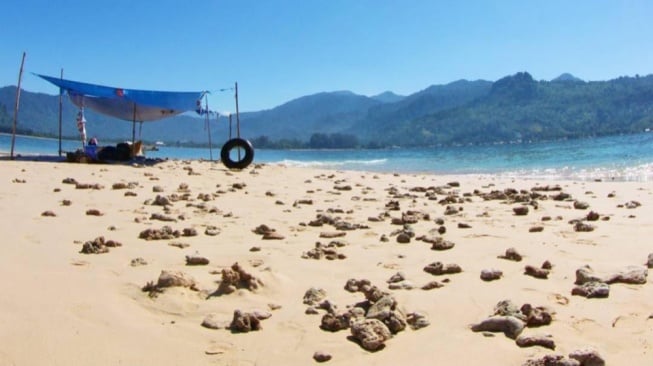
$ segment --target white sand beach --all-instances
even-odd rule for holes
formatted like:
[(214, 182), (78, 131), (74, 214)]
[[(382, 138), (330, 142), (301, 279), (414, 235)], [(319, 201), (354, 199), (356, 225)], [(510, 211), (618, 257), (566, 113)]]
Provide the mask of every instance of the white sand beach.
[[(278, 165), (253, 165), (244, 171), (229, 171), (216, 162), (165, 161), (152, 166), (100, 165), (2, 160), (0, 164), (0, 233), (0, 365), (315, 365), (314, 353), (321, 352), (331, 365), (395, 365), (399, 364), (520, 365), (551, 355), (580, 359), (593, 352), (610, 365), (653, 365), (653, 286), (646, 277), (653, 233), (653, 185), (648, 182), (597, 182), (510, 180), (469, 175), (459, 176), (393, 174), (292, 168)], [(471, 329), (494, 314), (496, 304), (509, 299), (519, 310), (510, 317), (520, 320), (519, 329), (504, 332)], [(388, 340), (368, 343), (374, 352), (352, 337), (351, 325), (374, 319), (388, 329), (396, 330)], [(594, 289), (594, 299), (572, 294), (578, 271), (585, 265)], [(166, 287), (159, 278), (163, 270), (184, 274), (189, 286)], [(345, 329), (334, 332), (320, 328), (327, 313), (334, 319), (346, 319)], [(251, 276), (229, 286), (226, 281), (235, 262)], [(231, 322), (237, 309), (258, 329), (246, 331)], [(534, 335), (547, 335), (543, 346), (521, 347), (515, 342)], [(350, 292), (344, 288), (350, 279), (370, 281), (364, 292)], [(437, 263), (458, 265), (460, 272), (437, 275)], [(324, 295), (312, 306), (303, 301), (310, 288)], [(481, 280), (481, 271), (492, 269), (502, 271), (494, 281)], [(169, 239), (147, 240), (140, 236), (166, 234), (164, 226), (172, 228)], [(500, 258), (510, 247), (524, 258), (520, 261)], [(98, 236), (121, 245), (106, 247), (92, 243)], [(209, 264), (186, 265), (188, 255)], [(382, 298), (391, 303), (372, 316)], [(525, 275), (527, 265), (543, 279)], [(274, 231), (264, 240), (262, 224)], [(537, 309), (532, 318), (523, 303)], [(529, 208), (519, 216), (514, 208)]]

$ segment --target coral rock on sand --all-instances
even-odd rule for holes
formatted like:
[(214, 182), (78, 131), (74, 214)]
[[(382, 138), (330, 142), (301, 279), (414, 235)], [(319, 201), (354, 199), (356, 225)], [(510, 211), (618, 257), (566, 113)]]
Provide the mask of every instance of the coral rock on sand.
[(366, 319), (360, 321), (354, 322), (351, 327), (351, 332), (354, 339), (358, 341), (363, 348), (369, 351), (377, 351), (384, 347), (384, 343), (391, 338), (392, 335), (386, 325), (377, 319)]
[(518, 253), (516, 249), (514, 248), (508, 248), (503, 256), (498, 256), (498, 258), (505, 259), (518, 262), (522, 260), (522, 255)]
[(198, 255), (193, 255), (191, 256), (186, 256), (186, 265), (208, 265), (210, 260), (206, 258)]
[(327, 331), (335, 332), (349, 328), (351, 316), (351, 312), (345, 312), (338, 314), (333, 313), (329, 312), (322, 317), (321, 322), (320, 328)]
[(428, 319), (427, 315), (420, 312), (413, 312), (406, 315), (406, 320), (410, 327), (415, 330), (420, 329), (426, 327), (430, 325), (430, 321)]
[(575, 360), (579, 362), (581, 366), (603, 366), (607, 363), (605, 361), (596, 350), (590, 349), (580, 349), (574, 351), (569, 354), (569, 358)]
[(653, 268), (653, 253), (650, 253), (648, 256), (647, 263), (647, 267), (649, 268)]
[(253, 314), (249, 313), (244, 313), (239, 310), (235, 310), (231, 324), (229, 325), (229, 329), (233, 332), (237, 332), (241, 333), (253, 331), (257, 331), (262, 329), (260, 320)]
[(148, 292), (150, 297), (156, 297), (158, 293), (163, 293), (163, 289), (170, 287), (183, 287), (188, 288), (194, 291), (199, 291), (196, 281), (191, 276), (179, 271), (174, 271), (162, 270), (156, 284), (152, 282), (148, 282), (142, 289), (143, 292)]
[(581, 366), (580, 362), (576, 360), (567, 358), (561, 355), (546, 355), (539, 359), (531, 359), (526, 361), (522, 366)]
[(608, 284), (603, 282), (597, 281), (589, 281), (591, 282), (586, 282), (573, 288), (571, 294), (581, 296), (588, 298), (606, 298), (609, 296), (610, 288)]
[(47, 211), (42, 212), (41, 216), (48, 217), (56, 217), (56, 214), (52, 211), (49, 210)]
[(83, 245), (82, 249), (79, 253), (88, 254), (100, 254), (109, 252), (109, 247), (118, 247), (122, 246), (122, 244), (113, 240), (107, 240), (102, 236), (96, 238), (92, 241), (86, 241)]
[(431, 250), (436, 250), (440, 251), (444, 250), (447, 250), (452, 248), (456, 245), (453, 242), (446, 240), (441, 237), (437, 236), (433, 237), (423, 236), (421, 236), (416, 239), (419, 240), (424, 241), (424, 242), (432, 244)]
[(177, 230), (173, 230), (171, 227), (166, 225), (159, 229), (155, 229), (149, 228), (143, 231), (139, 234), (139, 238), (147, 240), (167, 240), (177, 238), (181, 236), (181, 232)]
[(241, 288), (253, 291), (257, 290), (262, 285), (261, 281), (243, 269), (238, 263), (234, 263), (230, 268), (226, 268), (222, 270), (222, 280), (218, 289), (217, 292), (226, 294), (231, 293)]
[(424, 267), (423, 271), (434, 275), (453, 274), (463, 272), (460, 266), (456, 264), (444, 264), (440, 262), (434, 262)]
[(204, 327), (211, 329), (219, 329), (226, 328), (230, 325), (229, 324), (223, 321), (219, 320), (218, 315), (216, 314), (208, 314), (204, 319), (201, 324)]
[(481, 271), (481, 273), (480, 278), (485, 281), (488, 281), (497, 280), (501, 278), (503, 274), (501, 270), (495, 269), (485, 269)]
[(513, 208), (513, 211), (516, 216), (524, 216), (528, 214), (529, 210), (527, 206), (519, 206)]
[(548, 269), (543, 268), (539, 268), (529, 265), (525, 266), (525, 270), (524, 274), (540, 279), (547, 279), (550, 272)]
[(475, 332), (503, 332), (508, 338), (514, 339), (522, 332), (525, 326), (523, 321), (513, 316), (492, 316), (477, 324), (472, 325), (471, 329)]
[(604, 281), (609, 284), (617, 283), (634, 284), (646, 284), (648, 271), (647, 268), (638, 266), (629, 266), (618, 272), (605, 278)]
[(319, 303), (326, 298), (327, 294), (325, 290), (324, 289), (312, 287), (305, 292), (303, 299), (303, 303), (309, 305), (315, 305)]
[(588, 265), (586, 265), (576, 270), (576, 279), (575, 284), (580, 285), (589, 282), (602, 282), (602, 280), (599, 276), (595, 275), (593, 269)]
[(317, 351), (313, 354), (313, 358), (316, 362), (321, 363), (329, 361), (332, 359), (332, 356), (329, 354), (325, 352), (321, 351)]
[(520, 347), (524, 348), (525, 347), (539, 346), (553, 350), (556, 348), (555, 343), (551, 335), (527, 335), (521, 334), (523, 335), (518, 336), (516, 340), (516, 344)]

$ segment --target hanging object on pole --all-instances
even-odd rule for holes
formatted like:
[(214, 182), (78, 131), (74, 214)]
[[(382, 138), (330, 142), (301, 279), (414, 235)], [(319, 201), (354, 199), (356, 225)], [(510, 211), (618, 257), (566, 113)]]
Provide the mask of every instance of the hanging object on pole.
[(84, 114), (84, 107), (81, 107), (77, 114), (76, 122), (78, 131), (79, 131), (82, 142), (82, 146), (86, 146), (86, 130), (85, 126), (86, 124), (86, 120)]

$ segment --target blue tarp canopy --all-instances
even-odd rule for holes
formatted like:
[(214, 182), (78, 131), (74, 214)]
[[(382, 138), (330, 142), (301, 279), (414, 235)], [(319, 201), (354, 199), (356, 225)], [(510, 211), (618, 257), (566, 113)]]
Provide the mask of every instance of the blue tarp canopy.
[(79, 107), (89, 108), (99, 113), (129, 121), (153, 121), (173, 116), (184, 112), (201, 110), (201, 99), (206, 92), (185, 92), (155, 91), (128, 89), (91, 84), (79, 82), (36, 74), (38, 76), (57, 86), (68, 94), (73, 104)]

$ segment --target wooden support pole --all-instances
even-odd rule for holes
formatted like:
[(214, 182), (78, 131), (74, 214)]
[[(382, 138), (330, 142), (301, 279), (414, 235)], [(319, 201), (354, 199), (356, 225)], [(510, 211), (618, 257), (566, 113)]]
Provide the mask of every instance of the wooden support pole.
[[(58, 151), (60, 158), (62, 155), (62, 102), (63, 90), (64, 89), (60, 88), (59, 99), (59, 112), (58, 116), (59, 130), (59, 147)], [(60, 79), (63, 79), (63, 69), (62, 67), (60, 75)]]
[(26, 56), (26, 52), (23, 52), (18, 79), (16, 95), (14, 115), (12, 131), (11, 149), (10, 156), (11, 160), (15, 159), (14, 155), (15, 139), (17, 125), (17, 121), (19, 108), (19, 104), (21, 88), (21, 84), (24, 64)]
[(235, 86), (235, 93), (236, 111), (237, 131), (237, 137), (240, 138), (240, 128), (239, 111), (238, 92), (238, 84), (236, 81)]

